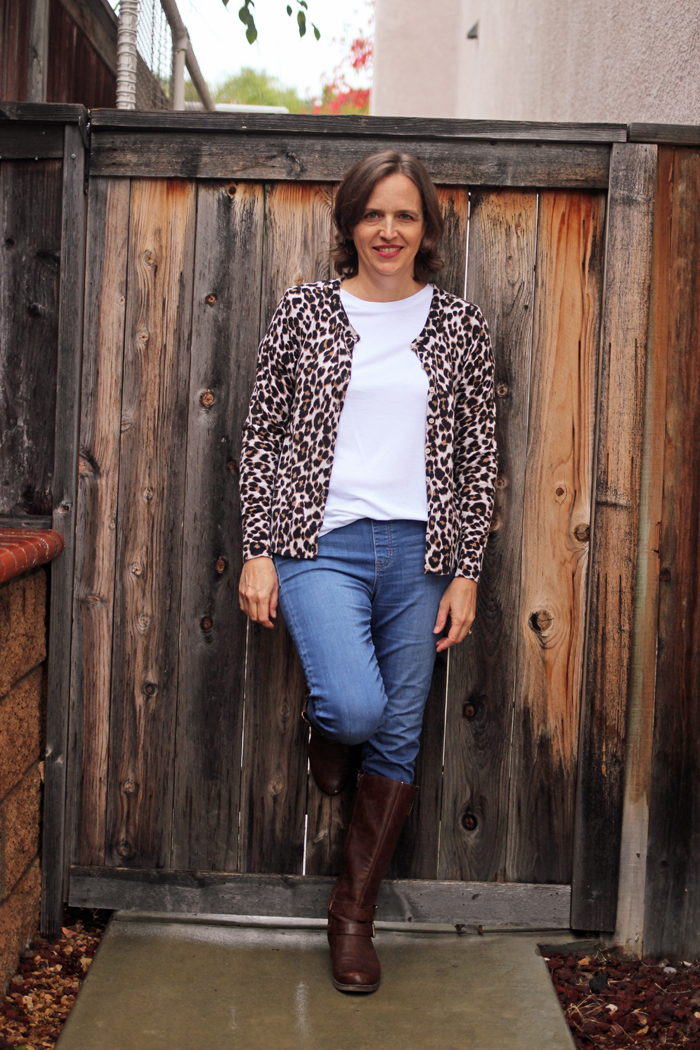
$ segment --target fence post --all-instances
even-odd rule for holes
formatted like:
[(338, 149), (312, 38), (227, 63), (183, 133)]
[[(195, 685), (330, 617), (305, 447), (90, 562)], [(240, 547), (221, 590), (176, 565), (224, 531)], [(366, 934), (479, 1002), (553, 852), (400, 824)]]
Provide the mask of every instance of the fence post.
[(47, 99), (48, 32), (49, 26), (49, 0), (31, 0), (30, 13), (29, 47), (27, 85), (27, 102), (45, 103)]

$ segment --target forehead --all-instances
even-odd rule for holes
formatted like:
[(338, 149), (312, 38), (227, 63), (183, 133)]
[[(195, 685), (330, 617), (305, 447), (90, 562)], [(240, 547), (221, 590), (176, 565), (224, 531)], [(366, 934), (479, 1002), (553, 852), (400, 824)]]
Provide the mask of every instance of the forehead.
[(422, 211), (422, 202), (419, 189), (409, 177), (400, 173), (393, 173), (378, 182), (369, 196), (366, 207), (387, 208), (403, 207), (418, 211)]

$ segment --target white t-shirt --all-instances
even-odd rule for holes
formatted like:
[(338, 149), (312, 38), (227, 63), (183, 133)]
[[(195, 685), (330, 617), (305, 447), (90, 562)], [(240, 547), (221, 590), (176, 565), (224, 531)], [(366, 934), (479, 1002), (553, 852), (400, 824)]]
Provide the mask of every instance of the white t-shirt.
[(427, 500), (425, 470), (426, 421), (429, 386), (428, 378), (411, 346), (426, 324), (434, 288), (427, 284), (424, 289), (405, 299), (392, 302), (370, 302), (357, 298), (341, 288), (340, 297), (351, 324), (360, 337), (354, 346), (351, 375), (340, 417), (328, 496), (320, 535), (364, 517), (380, 520), (427, 520)]

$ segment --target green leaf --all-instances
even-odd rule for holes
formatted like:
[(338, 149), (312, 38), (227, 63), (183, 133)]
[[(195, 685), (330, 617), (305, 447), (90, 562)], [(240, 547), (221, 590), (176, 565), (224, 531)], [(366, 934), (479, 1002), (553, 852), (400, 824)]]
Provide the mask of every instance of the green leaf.
[(254, 23), (250, 17), (252, 24), (247, 28), (246, 33), (246, 37), (249, 44), (253, 44), (257, 38), (258, 33)]
[(229, 0), (222, 0), (223, 3), (226, 8), (228, 5)]
[(248, 25), (251, 18), (251, 14), (247, 7), (248, 6), (243, 5), (239, 10), (238, 15), (239, 19), (244, 25)]
[(292, 9), (293, 8), (289, 5), (287, 5), (286, 9), (288, 16), (291, 16), (293, 12)]
[(316, 25), (312, 23), (313, 30), (316, 41), (320, 40), (321, 35), (320, 31)]
[(307, 0), (297, 0), (300, 6), (306, 10), (308, 10), (308, 5), (306, 1)]
[(297, 20), (299, 31), (299, 36), (302, 37), (306, 34), (306, 18), (304, 12), (300, 10), (297, 14)]

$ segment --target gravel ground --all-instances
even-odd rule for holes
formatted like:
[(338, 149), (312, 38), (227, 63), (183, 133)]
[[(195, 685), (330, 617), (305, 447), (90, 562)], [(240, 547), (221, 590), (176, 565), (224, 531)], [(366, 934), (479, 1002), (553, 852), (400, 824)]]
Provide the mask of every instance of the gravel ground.
[[(700, 1049), (700, 962), (643, 959), (632, 962), (617, 957), (614, 952), (580, 950), (570, 955), (547, 951), (544, 956), (578, 1050), (604, 1050), (620, 1047)], [(36, 939), (23, 953), (17, 973), (8, 985), (7, 995), (0, 999), (0, 1050), (52, 1050), (101, 939), (110, 913), (75, 910), (67, 912), (67, 924), (57, 944)]]
[(579, 950), (574, 954), (545, 953), (545, 958), (576, 1045), (581, 1050), (592, 1048), (632, 1047), (655, 1048), (661, 1047), (700, 1050), (700, 962), (645, 959), (633, 962), (620, 958), (613, 951), (587, 953)]

